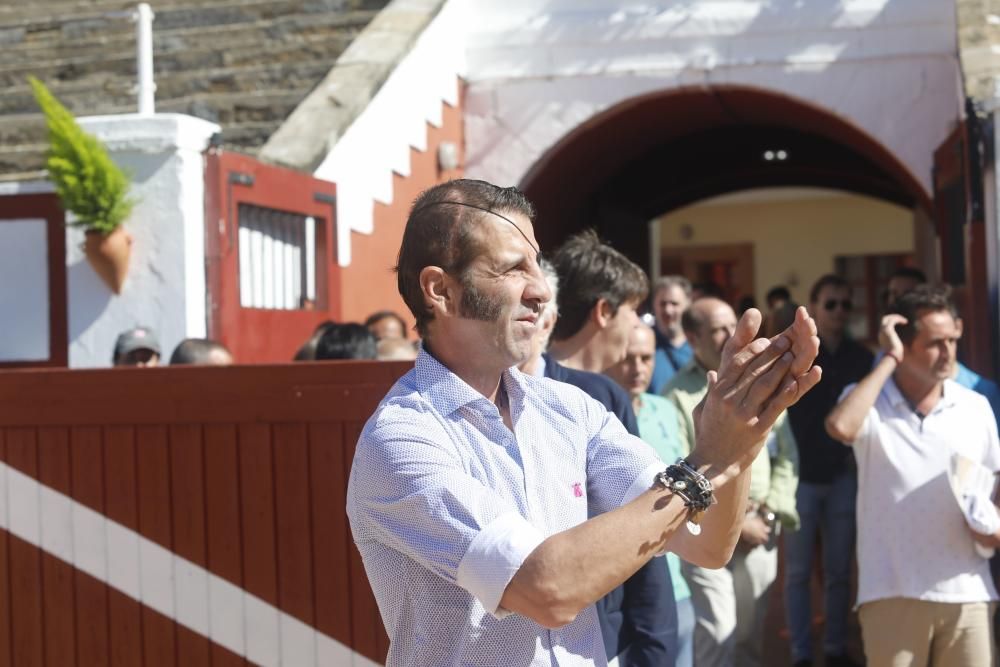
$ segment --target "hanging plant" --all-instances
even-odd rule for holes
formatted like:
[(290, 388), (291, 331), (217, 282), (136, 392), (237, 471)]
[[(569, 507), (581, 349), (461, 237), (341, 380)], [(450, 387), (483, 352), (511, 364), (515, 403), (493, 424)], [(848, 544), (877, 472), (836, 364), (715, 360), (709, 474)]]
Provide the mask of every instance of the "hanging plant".
[(85, 253), (93, 268), (116, 294), (120, 293), (127, 273), (132, 240), (122, 226), (132, 211), (136, 201), (128, 195), (132, 180), (110, 157), (104, 145), (94, 136), (84, 131), (70, 112), (37, 78), (29, 77), (35, 98), (46, 119), (49, 137), (46, 167), (64, 209), (73, 213), (76, 219), (68, 224), (86, 229)]

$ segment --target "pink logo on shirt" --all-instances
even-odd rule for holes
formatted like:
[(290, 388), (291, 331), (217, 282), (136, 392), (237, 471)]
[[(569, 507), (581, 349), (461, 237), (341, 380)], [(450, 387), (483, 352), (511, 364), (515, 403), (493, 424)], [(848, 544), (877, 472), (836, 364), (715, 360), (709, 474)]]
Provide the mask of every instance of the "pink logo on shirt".
[(582, 485), (580, 482), (572, 483), (572, 485), (574, 496), (578, 498), (583, 497), (584, 494), (582, 489)]

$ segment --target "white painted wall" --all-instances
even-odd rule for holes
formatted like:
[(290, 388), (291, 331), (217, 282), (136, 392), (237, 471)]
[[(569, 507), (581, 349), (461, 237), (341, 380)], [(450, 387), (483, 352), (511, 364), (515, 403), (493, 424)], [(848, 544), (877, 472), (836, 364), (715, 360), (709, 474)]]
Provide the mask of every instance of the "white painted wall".
[(691, 86), (742, 85), (771, 91), (816, 104), (865, 131), (894, 154), (929, 192), (932, 152), (962, 114), (954, 3), (947, 0), (730, 0), (589, 1), (567, 0), (451, 0), (468, 5), (470, 28), (466, 35), (466, 174), (506, 185), (519, 183), (532, 165), (570, 131), (609, 108), (639, 95)]
[(374, 201), (390, 205), (394, 199), (393, 174), (408, 176), (410, 172), (410, 149), (427, 150), (427, 123), (439, 128), (442, 123), (442, 104), (456, 105), (459, 101), (459, 78), (465, 71), (464, 33), (468, 22), (466, 0), (453, 0), (445, 4), (419, 37), (407, 56), (399, 63), (362, 113), (344, 133), (314, 173), (315, 177), (337, 183), (337, 242), (338, 262), (343, 267), (351, 263), (351, 232), (373, 234)]
[(150, 116), (128, 115), (81, 118), (79, 124), (105, 142), (114, 160), (133, 175), (133, 193), (139, 201), (124, 228), (134, 237), (129, 276), (120, 295), (114, 295), (94, 273), (80, 248), (84, 237), (82, 229), (67, 228), (67, 289), (70, 367), (98, 367), (110, 365), (115, 338), (121, 331), (141, 324), (155, 329), (166, 357), (184, 337), (200, 337), (206, 334), (206, 301), (204, 237), (204, 171), (202, 154), (219, 126), (196, 118), (175, 113)]
[(0, 313), (4, 313), (0, 327), (0, 362), (44, 361), (49, 359), (50, 343), (47, 221), (43, 219), (0, 219)]

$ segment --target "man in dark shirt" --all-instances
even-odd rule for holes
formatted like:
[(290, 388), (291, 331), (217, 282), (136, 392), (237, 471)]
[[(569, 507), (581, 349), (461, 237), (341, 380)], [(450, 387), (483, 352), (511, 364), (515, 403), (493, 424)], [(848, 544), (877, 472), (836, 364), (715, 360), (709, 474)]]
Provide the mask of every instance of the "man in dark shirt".
[[(638, 436), (638, 427), (628, 394), (602, 372), (625, 358), (630, 333), (638, 323), (636, 309), (649, 292), (648, 278), (640, 268), (615, 250), (601, 242), (594, 232), (588, 231), (568, 239), (552, 257), (559, 288), (554, 290), (558, 311), (548, 355), (544, 357), (544, 376), (575, 385), (602, 403), (621, 420), (629, 432)], [(662, 558), (654, 558), (596, 604), (609, 661), (618, 657), (620, 667), (656, 667), (675, 664), (677, 652), (677, 622), (676, 605), (668, 569)]]
[(820, 340), (820, 349), (815, 363), (823, 369), (823, 377), (814, 390), (788, 411), (790, 424), (799, 447), (800, 477), (796, 500), (801, 522), (800, 530), (786, 534), (786, 610), (794, 664), (798, 667), (812, 665), (810, 583), (817, 533), (822, 535), (826, 625), (824, 643), (827, 667), (850, 666), (856, 664), (846, 656), (846, 632), (850, 601), (849, 579), (856, 535), (855, 506), (857, 487), (856, 467), (851, 450), (828, 436), (824, 424), (825, 418), (837, 403), (844, 388), (864, 377), (871, 369), (873, 353), (848, 337), (847, 326), (852, 307), (850, 286), (837, 275), (824, 275), (814, 285), (810, 294), (810, 313), (815, 319)]

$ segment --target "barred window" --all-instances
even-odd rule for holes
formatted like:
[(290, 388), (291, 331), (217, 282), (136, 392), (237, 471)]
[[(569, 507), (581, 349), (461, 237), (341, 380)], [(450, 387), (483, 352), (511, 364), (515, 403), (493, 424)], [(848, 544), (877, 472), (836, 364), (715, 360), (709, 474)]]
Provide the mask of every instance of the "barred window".
[(239, 274), (241, 307), (252, 308), (292, 310), (307, 307), (316, 301), (316, 219), (302, 215), (241, 203), (238, 208), (239, 234)]

